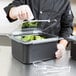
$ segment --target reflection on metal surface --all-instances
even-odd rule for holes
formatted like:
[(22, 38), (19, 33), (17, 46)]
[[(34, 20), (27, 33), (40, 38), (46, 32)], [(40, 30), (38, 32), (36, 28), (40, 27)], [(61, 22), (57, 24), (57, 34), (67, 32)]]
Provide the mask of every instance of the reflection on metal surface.
[(33, 65), (35, 68), (37, 72), (41, 72), (42, 74), (46, 75), (50, 74), (48, 75), (54, 74), (58, 74), (69, 73), (71, 69), (71, 66), (65, 65), (59, 65), (61, 66), (57, 65), (56, 64), (56, 63), (51, 60), (52, 63), (51, 63), (47, 61), (46, 62), (42, 61), (38, 62), (34, 62)]

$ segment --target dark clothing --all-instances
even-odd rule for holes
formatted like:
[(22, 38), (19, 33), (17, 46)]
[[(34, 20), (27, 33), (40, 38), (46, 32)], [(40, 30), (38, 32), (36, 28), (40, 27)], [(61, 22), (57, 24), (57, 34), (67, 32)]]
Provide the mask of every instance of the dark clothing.
[(35, 18), (36, 19), (44, 20), (48, 19), (52, 20), (55, 19), (58, 21), (53, 25), (50, 23), (45, 22), (47, 23), (41, 23), (43, 24), (39, 27), (42, 29), (44, 29), (48, 27), (48, 26), (52, 26), (45, 31), (46, 32), (57, 35), (58, 36), (66, 38), (67, 37), (71, 35), (72, 33), (73, 28), (72, 24), (73, 20), (73, 15), (71, 9), (69, 0), (14, 0), (13, 2), (3, 9), (6, 11), (8, 20), (11, 22), (15, 20), (10, 19), (8, 14), (10, 9), (13, 7), (27, 4), (28, 5), (29, 5), (32, 11)]

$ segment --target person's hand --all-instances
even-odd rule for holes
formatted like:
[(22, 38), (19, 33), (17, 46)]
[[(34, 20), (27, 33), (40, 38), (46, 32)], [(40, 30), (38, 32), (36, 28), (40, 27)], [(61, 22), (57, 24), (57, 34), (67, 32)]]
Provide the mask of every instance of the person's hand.
[(65, 50), (68, 43), (69, 42), (65, 39), (64, 39), (60, 40), (60, 41), (57, 45), (57, 51), (55, 53), (56, 58), (59, 59), (63, 57), (66, 51)]
[(65, 47), (61, 44), (57, 44), (57, 51), (55, 53), (56, 58), (58, 59), (62, 57), (64, 55), (65, 51)]
[(11, 8), (9, 13), (9, 17), (13, 19), (25, 20), (29, 20), (34, 18), (34, 17), (30, 8), (28, 5), (20, 5), (22, 6), (14, 7)]

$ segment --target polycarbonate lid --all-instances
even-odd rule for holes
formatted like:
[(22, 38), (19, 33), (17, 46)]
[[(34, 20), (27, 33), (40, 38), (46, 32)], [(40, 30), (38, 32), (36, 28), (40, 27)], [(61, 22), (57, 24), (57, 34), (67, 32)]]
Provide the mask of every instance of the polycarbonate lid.
[(38, 33), (42, 33), (41, 29), (37, 28), (27, 28), (23, 29), (17, 30), (11, 33), (11, 35), (15, 35), (13, 36), (25, 34)]

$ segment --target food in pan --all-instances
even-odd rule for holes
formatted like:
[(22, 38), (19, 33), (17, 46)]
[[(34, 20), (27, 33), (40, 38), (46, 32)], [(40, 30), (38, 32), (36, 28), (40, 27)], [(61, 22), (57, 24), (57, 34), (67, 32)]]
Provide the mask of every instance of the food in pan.
[(38, 35), (27, 35), (25, 36), (24, 36), (20, 39), (23, 41), (29, 41), (36, 40), (40, 40), (45, 39), (45, 38)]
[(34, 27), (37, 27), (38, 23), (39, 22), (25, 22), (22, 24), (22, 28)]

